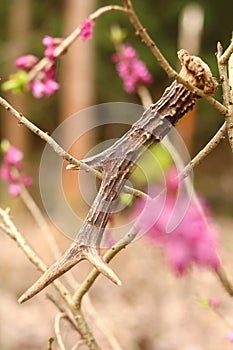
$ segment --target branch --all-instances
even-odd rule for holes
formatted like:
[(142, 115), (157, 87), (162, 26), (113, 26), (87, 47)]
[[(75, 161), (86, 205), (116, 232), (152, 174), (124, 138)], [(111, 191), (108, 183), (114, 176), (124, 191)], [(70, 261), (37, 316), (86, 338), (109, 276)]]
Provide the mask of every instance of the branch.
[(192, 84), (188, 81), (180, 76), (172, 67), (163, 55), (157, 46), (141, 23), (134, 10), (132, 5), (131, 0), (122, 0), (125, 5), (126, 10), (127, 9), (130, 20), (136, 30), (136, 35), (140, 35), (142, 40), (148, 47), (156, 58), (159, 64), (170, 78), (175, 79), (181, 83), (194, 93), (208, 101), (208, 102), (222, 114), (226, 117), (228, 116), (228, 109), (222, 104), (215, 99), (204, 92), (199, 88)]
[[(33, 263), (36, 267), (36, 268), (42, 272), (46, 271), (48, 267), (46, 265), (38, 256), (35, 252), (30, 246), (26, 239), (20, 232), (16, 227), (10, 217), (9, 210), (9, 209), (4, 210), (0, 208), (0, 217), (2, 221), (3, 225), (1, 225), (2, 230), (11, 238), (17, 243), (20, 248), (24, 253), (31, 263)], [(72, 301), (71, 297), (69, 293), (63, 284), (58, 280), (56, 280), (53, 284), (60, 295), (66, 302), (68, 305), (72, 305)]]
[[(54, 151), (56, 153), (62, 158), (66, 160), (70, 163), (67, 167), (67, 169), (81, 169), (85, 171), (90, 173), (100, 179), (102, 179), (102, 175), (101, 172), (86, 164), (85, 162), (78, 160), (70, 154), (63, 149), (48, 133), (43, 131), (38, 127), (26, 118), (23, 114), (19, 112), (11, 105), (4, 99), (0, 96), (0, 104), (15, 117), (18, 121), (19, 125), (23, 125), (27, 127), (31, 131), (38, 136), (50, 146)], [(124, 186), (124, 191), (136, 197), (148, 198), (148, 195), (141, 191), (128, 186)], [(72, 168), (71, 164), (75, 165)]]
[(54, 326), (54, 330), (55, 332), (58, 345), (59, 349), (62, 350), (66, 350), (65, 346), (62, 339), (60, 327), (60, 323), (63, 318), (65, 318), (65, 315), (61, 313), (59, 313), (55, 318)]
[(205, 157), (209, 155), (219, 144), (221, 140), (225, 138), (226, 126), (226, 122), (225, 122), (213, 137), (204, 147), (185, 167), (179, 174), (180, 179), (187, 177), (194, 167), (195, 167), (201, 163)]
[(55, 258), (59, 257), (61, 253), (57, 243), (52, 232), (51, 231), (49, 226), (47, 222), (40, 209), (34, 200), (25, 186), (21, 184), (20, 197), (31, 214), (41, 231), (44, 235), (48, 243), (49, 247)]
[[(79, 25), (76, 29), (59, 44), (54, 51), (54, 57), (57, 58), (63, 54), (74, 42), (80, 35), (82, 27), (82, 25)], [(105, 6), (100, 8), (91, 14), (90, 14), (88, 18), (94, 21), (99, 17), (106, 13), (110, 12), (115, 11), (121, 12), (127, 14), (127, 10), (123, 7), (115, 5), (108, 5), (110, 6)], [(50, 60), (46, 57), (45, 57), (39, 61), (28, 74), (28, 81), (30, 81), (34, 79), (38, 73), (44, 69), (49, 63), (50, 65)]]
[[(230, 86), (229, 80), (227, 74), (227, 69), (226, 65), (227, 61), (225, 59), (221, 60), (223, 49), (220, 43), (221, 42), (218, 42), (217, 49), (217, 59), (220, 76), (220, 79), (222, 83), (223, 98), (223, 102), (226, 107), (229, 111), (228, 115), (226, 119), (226, 127), (229, 141), (232, 152), (233, 152), (233, 103), (232, 90), (233, 86)], [(232, 72), (229, 68), (229, 74), (232, 74)], [(230, 54), (229, 58), (230, 58), (232, 54)], [(226, 63), (221, 63), (222, 61)], [(228, 52), (231, 51), (230, 49)]]
[(231, 56), (233, 52), (233, 39), (230, 44), (223, 54), (221, 56), (219, 60), (219, 63), (222, 65), (226, 65)]
[(221, 267), (220, 269), (216, 270), (216, 274), (218, 277), (222, 285), (228, 294), (232, 297), (233, 297), (233, 285), (226, 273), (226, 271)]

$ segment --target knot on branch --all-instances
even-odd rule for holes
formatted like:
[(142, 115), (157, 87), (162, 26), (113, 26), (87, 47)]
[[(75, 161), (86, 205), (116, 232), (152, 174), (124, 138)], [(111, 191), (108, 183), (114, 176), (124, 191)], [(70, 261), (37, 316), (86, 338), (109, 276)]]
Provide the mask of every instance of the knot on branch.
[(216, 92), (218, 85), (217, 80), (213, 77), (209, 67), (206, 63), (202, 61), (199, 57), (190, 55), (188, 51), (182, 49), (178, 51), (178, 57), (181, 63), (182, 67), (180, 74), (181, 77), (193, 85), (202, 90), (205, 94), (210, 95)]

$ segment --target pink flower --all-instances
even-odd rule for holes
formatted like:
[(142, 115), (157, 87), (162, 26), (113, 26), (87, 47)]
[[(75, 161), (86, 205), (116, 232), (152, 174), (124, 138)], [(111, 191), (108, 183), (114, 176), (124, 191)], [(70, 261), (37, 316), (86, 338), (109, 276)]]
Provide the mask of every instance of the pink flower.
[(46, 48), (44, 52), (44, 56), (50, 59), (50, 60), (54, 60), (55, 56), (54, 58), (54, 49), (55, 49), (57, 45), (55, 41), (55, 38), (54, 38), (50, 36), (46, 36), (42, 39), (42, 43), (46, 46)]
[(233, 331), (229, 332), (227, 337), (230, 342), (233, 343)]
[(32, 179), (29, 177), (21, 173), (22, 168), (23, 170), (23, 165), (22, 161), (23, 157), (23, 153), (18, 149), (16, 147), (10, 146), (6, 153), (4, 157), (2, 166), (0, 168), (0, 176), (3, 180), (8, 182), (9, 184), (9, 193), (14, 197), (20, 194), (20, 191), (21, 185), (28, 186), (32, 185)]
[(41, 80), (37, 80), (30, 82), (30, 84), (29, 85), (33, 95), (36, 98), (40, 98), (45, 96), (49, 97), (48, 96), (52, 95), (55, 91), (59, 89), (59, 85), (55, 80), (49, 79), (45, 78), (47, 79)]
[(112, 59), (115, 64), (116, 62), (116, 69), (120, 78), (123, 80), (124, 88), (128, 93), (134, 93), (140, 85), (150, 84), (153, 80), (152, 76), (148, 71), (146, 66), (144, 62), (139, 59), (136, 52), (132, 46), (128, 45), (123, 45), (119, 53), (113, 54)]
[[(50, 36), (45, 36), (42, 40), (42, 42), (46, 47), (44, 54), (49, 60), (45, 68), (37, 74), (35, 78), (31, 81), (27, 82), (28, 86), (32, 93), (35, 98), (41, 98), (45, 96), (49, 96), (59, 89), (59, 84), (55, 81), (56, 73), (56, 60), (54, 56), (54, 51), (57, 46), (61, 43), (62, 39), (60, 38), (54, 38)], [(16, 66), (26, 71), (32, 69), (39, 60), (38, 58), (32, 55), (26, 55), (28, 56), (23, 56), (19, 58), (15, 61)]]
[(3, 164), (0, 168), (0, 177), (4, 180), (9, 182), (13, 182), (14, 180), (14, 178), (11, 173), (10, 170), (9, 166), (7, 164)]
[[(152, 200), (145, 203), (140, 200), (135, 213), (136, 217), (140, 215), (140, 221), (137, 222), (137, 226), (140, 231), (146, 233), (153, 243), (159, 244), (163, 251), (166, 259), (168, 263), (176, 274), (181, 275), (189, 271), (193, 265), (197, 265), (201, 267), (209, 267), (215, 270), (219, 268), (220, 262), (217, 253), (218, 242), (217, 241), (217, 232), (215, 227), (210, 219), (209, 209), (207, 210), (203, 201), (199, 201), (202, 208), (202, 213), (195, 203), (192, 199), (188, 202), (185, 194), (181, 194), (178, 203), (174, 189), (174, 185), (176, 180), (167, 179), (168, 190), (165, 198), (161, 196), (156, 197)], [(167, 233), (168, 222), (171, 218), (177, 222), (171, 232)], [(174, 213), (175, 203), (178, 216), (174, 218)], [(157, 188), (154, 193), (157, 194), (162, 190)], [(172, 188), (169, 188), (169, 184), (172, 184)]]
[(13, 183), (9, 185), (9, 194), (14, 197), (18, 196), (20, 193), (20, 185), (16, 183)]
[(23, 158), (23, 153), (18, 149), (16, 147), (10, 146), (10, 147), (5, 155), (4, 160), (5, 163), (9, 165), (13, 165), (17, 166), (17, 165)]
[(218, 307), (220, 303), (219, 301), (220, 300), (214, 297), (211, 297), (208, 301), (209, 306), (213, 307), (214, 308)]
[(45, 96), (49, 96), (53, 94), (54, 92), (58, 90), (60, 86), (56, 81), (51, 79), (47, 79), (44, 83), (44, 92)]
[(47, 46), (48, 47), (54, 46), (54, 38), (50, 36), (46, 35), (48, 36), (45, 36), (42, 40), (43, 45)]
[(25, 55), (20, 57), (15, 60), (15, 66), (24, 70), (28, 71), (32, 69), (38, 62), (39, 60), (36, 56), (32, 55)]
[(92, 38), (93, 34), (94, 21), (87, 19), (83, 21), (81, 30), (80, 34), (80, 38), (84, 41), (88, 40)]

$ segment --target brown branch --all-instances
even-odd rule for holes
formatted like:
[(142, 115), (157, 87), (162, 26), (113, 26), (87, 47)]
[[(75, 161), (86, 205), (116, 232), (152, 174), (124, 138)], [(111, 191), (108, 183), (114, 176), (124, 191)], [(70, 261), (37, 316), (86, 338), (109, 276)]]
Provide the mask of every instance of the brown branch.
[(232, 297), (233, 297), (233, 285), (226, 273), (226, 271), (221, 267), (220, 269), (216, 270), (216, 274), (218, 277), (222, 285), (228, 294)]
[(141, 23), (134, 10), (131, 0), (122, 0), (125, 5), (126, 10), (127, 9), (130, 20), (136, 30), (136, 34), (140, 36), (142, 40), (148, 47), (157, 60), (159, 64), (170, 78), (175, 79), (181, 83), (194, 93), (208, 101), (208, 102), (222, 114), (226, 117), (228, 115), (228, 111), (226, 107), (215, 99), (207, 94), (199, 88), (198, 88), (178, 74), (172, 67), (163, 55), (157, 46)]
[[(9, 209), (4, 210), (0, 208), (0, 217), (2, 221), (3, 225), (1, 225), (2, 230), (11, 238), (15, 241), (27, 257), (31, 263), (33, 263), (36, 267), (36, 268), (42, 272), (46, 271), (48, 267), (46, 265), (38, 256), (35, 252), (30, 246), (26, 239), (20, 232), (16, 227), (10, 217), (9, 210)], [(71, 297), (69, 293), (63, 284), (58, 280), (56, 280), (53, 284), (60, 295), (66, 302), (68, 305), (72, 305), (72, 301)]]
[(229, 59), (233, 52), (233, 40), (231, 40), (231, 42), (227, 49), (225, 51), (221, 56), (219, 60), (219, 63), (222, 65), (226, 65)]
[[(220, 43), (221, 42), (218, 42), (217, 49), (217, 59), (219, 72), (220, 76), (220, 80), (222, 84), (223, 98), (223, 104), (225, 105), (229, 112), (227, 117), (226, 118), (226, 126), (229, 142), (232, 151), (233, 153), (233, 103), (232, 90), (231, 92), (232, 87), (230, 86), (228, 77), (226, 64), (229, 61), (223, 60), (221, 60), (222, 55), (223, 53), (223, 49)], [(221, 63), (222, 61), (226, 63)], [(230, 58), (231, 54), (229, 57)]]
[(62, 336), (61, 334), (60, 323), (63, 318), (65, 318), (65, 315), (61, 313), (60, 313), (56, 315), (54, 325), (54, 329), (58, 345), (59, 349), (62, 350), (66, 350), (66, 348), (63, 342)]
[[(23, 125), (27, 127), (31, 131), (38, 136), (50, 146), (54, 151), (59, 156), (64, 159), (70, 163), (67, 167), (67, 169), (81, 169), (85, 171), (90, 173), (100, 179), (102, 179), (102, 175), (101, 172), (88, 165), (84, 162), (77, 159), (63, 149), (48, 133), (43, 131), (37, 126), (27, 119), (23, 114), (19, 112), (9, 103), (4, 99), (0, 96), (0, 104), (15, 117), (18, 121), (19, 125)], [(141, 191), (128, 186), (124, 186), (124, 192), (131, 194), (136, 197), (148, 198), (148, 195)]]
[[(59, 44), (54, 51), (54, 57), (58, 58), (60, 56), (69, 48), (80, 35), (81, 30), (82, 26), (80, 24), (76, 29)], [(88, 18), (94, 21), (99, 17), (106, 13), (110, 12), (115, 11), (121, 12), (126, 14), (127, 10), (124, 8), (120, 6), (114, 5), (110, 5), (102, 7), (101, 7), (91, 14), (90, 14)], [(46, 57), (44, 57), (37, 63), (29, 73), (28, 76), (28, 81), (35, 79), (36, 75), (40, 72), (49, 64), (51, 64), (50, 60)]]
[(204, 159), (207, 156), (214, 150), (225, 137), (226, 127), (226, 121), (220, 128), (217, 132), (212, 138), (201, 150), (185, 167), (179, 174), (180, 179), (187, 177), (194, 167), (195, 167), (201, 163)]

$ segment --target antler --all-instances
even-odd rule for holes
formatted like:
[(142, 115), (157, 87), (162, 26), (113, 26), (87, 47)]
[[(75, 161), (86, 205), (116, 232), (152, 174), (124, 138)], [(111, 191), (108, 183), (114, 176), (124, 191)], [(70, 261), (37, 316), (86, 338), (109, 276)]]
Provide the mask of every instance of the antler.
[[(192, 108), (198, 99), (198, 95), (192, 92), (180, 83), (174, 81), (165, 91), (159, 100), (145, 111), (139, 120), (134, 123), (128, 132), (121, 137), (115, 144), (103, 152), (91, 158), (84, 160), (84, 162), (103, 172), (102, 173), (102, 182), (98, 193), (75, 240), (61, 258), (56, 262), (39, 278), (35, 284), (31, 287), (19, 298), (19, 302), (22, 303), (30, 298), (46, 287), (46, 286), (84, 259), (88, 260), (94, 267), (111, 280), (118, 285), (122, 285), (119, 279), (115, 274), (99, 255), (99, 249), (103, 234), (105, 228), (114, 202), (118, 197), (127, 179), (133, 170), (135, 163), (142, 153), (144, 149), (155, 143), (160, 142), (164, 136), (168, 133), (172, 126)], [(190, 55), (186, 50), (180, 50), (178, 54), (182, 67), (180, 74), (184, 79), (207, 94), (213, 94), (217, 89), (218, 85), (209, 68), (200, 58)], [(76, 169), (78, 168), (69, 164), (68, 169)]]

